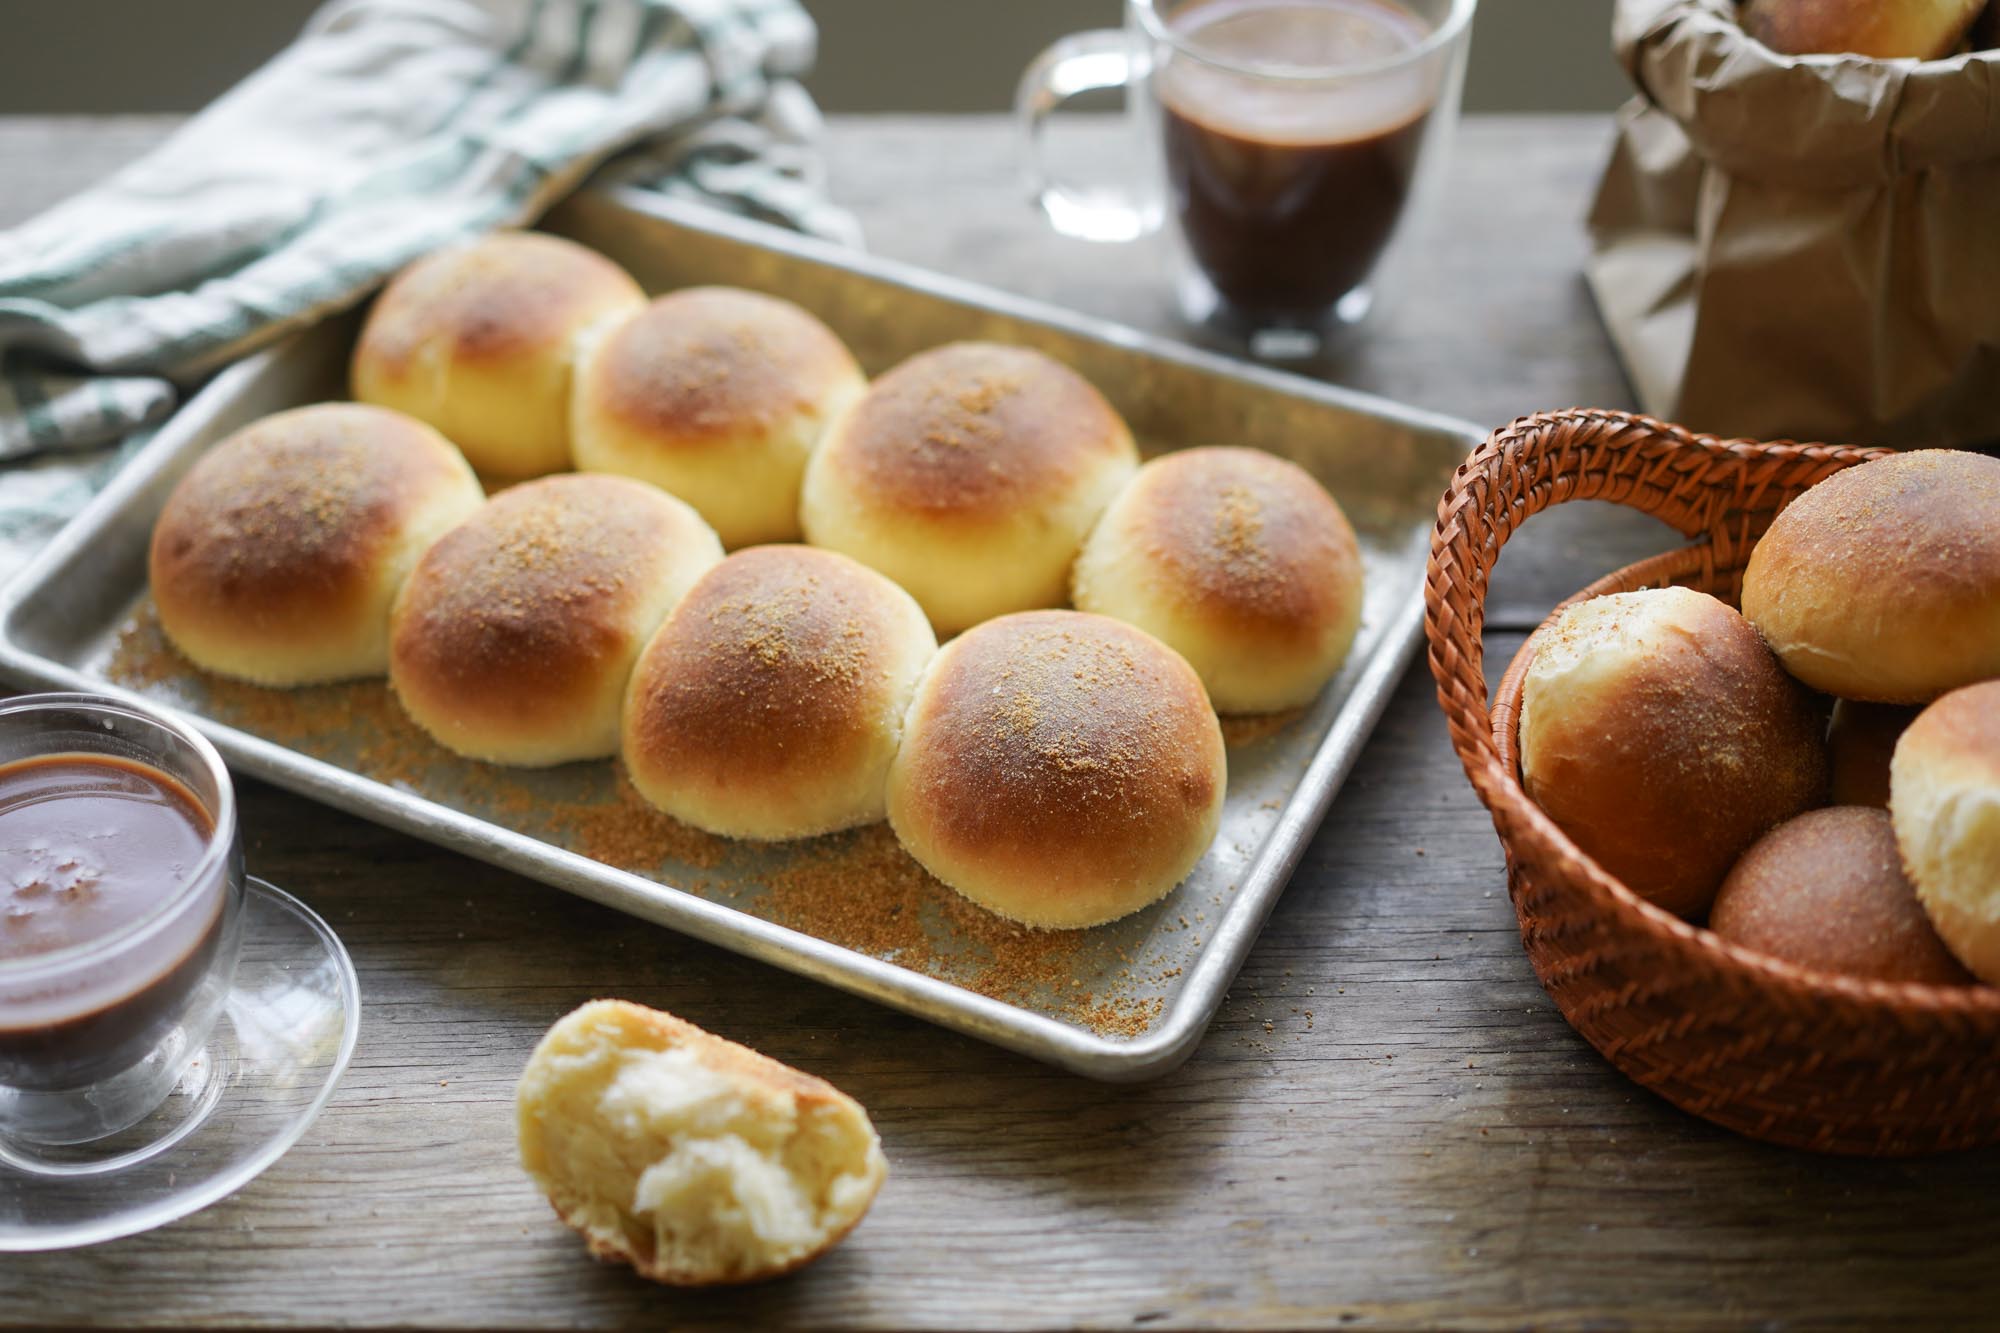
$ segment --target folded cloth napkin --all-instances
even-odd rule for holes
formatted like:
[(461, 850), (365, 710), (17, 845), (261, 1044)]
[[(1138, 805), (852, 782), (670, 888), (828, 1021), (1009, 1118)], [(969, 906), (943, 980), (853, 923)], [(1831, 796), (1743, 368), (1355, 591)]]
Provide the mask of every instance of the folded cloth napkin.
[(99, 185), (0, 237), (0, 462), (31, 460), (0, 471), (0, 579), (5, 577), (90, 496), (135, 444), (135, 433), (165, 417), (186, 390), (216, 368), (359, 300), (406, 262), (451, 241), (535, 217), (617, 153), (606, 175), (846, 241), (858, 240), (851, 220), (823, 197), (814, 149), (818, 112), (794, 79), (811, 64), (816, 30), (796, 0), (333, 0), (315, 15), (300, 39), (148, 155)]

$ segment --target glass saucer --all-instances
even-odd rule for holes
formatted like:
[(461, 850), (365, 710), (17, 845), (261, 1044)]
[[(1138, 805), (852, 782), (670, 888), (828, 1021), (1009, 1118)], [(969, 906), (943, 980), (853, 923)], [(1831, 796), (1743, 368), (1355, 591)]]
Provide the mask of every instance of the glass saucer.
[(158, 1227), (213, 1203), (253, 1179), (295, 1143), (326, 1103), (350, 1058), (358, 1032), (359, 1000), (356, 975), (346, 949), (322, 919), (292, 896), (254, 877), (245, 881), (242, 949), (222, 1016), (164, 1104), (141, 1122), (109, 1138), (62, 1148), (0, 1139), (0, 1252), (59, 1249), (96, 1243)]

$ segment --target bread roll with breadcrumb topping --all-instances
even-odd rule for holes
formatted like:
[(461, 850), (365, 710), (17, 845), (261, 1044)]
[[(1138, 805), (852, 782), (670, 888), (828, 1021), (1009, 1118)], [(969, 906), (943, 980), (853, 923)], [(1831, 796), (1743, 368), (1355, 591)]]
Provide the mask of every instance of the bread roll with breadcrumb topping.
[(799, 495), (805, 468), (828, 423), (865, 390), (867, 380), (842, 341), (818, 319), (793, 303), (756, 292), (704, 286), (669, 293), (621, 324), (588, 349), (579, 370), (572, 408), (573, 452), (578, 469), (623, 474), (651, 482), (695, 506), (729, 549), (800, 538)]
[(465, 458), (433, 429), (400, 414), (369, 406), (329, 402), (282, 412), (250, 424), (210, 449), (176, 485), (156, 522), (149, 551), (149, 582), (163, 629), (182, 654), (208, 671), (264, 685), (291, 686), (380, 674), (388, 668), (390, 607), (418, 558), (434, 540), (479, 507), (484, 495)]
[(808, 542), (845, 553), (890, 577), (913, 594), (942, 636), (1009, 612), (1064, 604), (1072, 563), (1092, 525), (1139, 465), (1136, 448), (1125, 422), (1095, 388), (1070, 369), (1032, 349), (985, 343), (956, 343), (921, 353), (883, 375), (835, 421), (807, 467), (800, 516)]
[(1141, 630), (1108, 618), (1070, 610), (1006, 615), (968, 631), (942, 647), (917, 688), (888, 786), (888, 818), (903, 847), (938, 879), (991, 911), (1035, 927), (1068, 928), (1096, 925), (1130, 914), (1165, 896), (1194, 868), (1216, 834), (1226, 788), (1226, 761), (1221, 730), (1197, 675), (1180, 656)]
[(723, 557), (716, 535), (688, 505), (645, 483), (602, 475), (564, 474), (506, 489), (429, 549), (406, 584), (393, 612), (390, 679), (409, 716), (446, 747), (470, 758), (535, 767), (611, 755), (618, 749), (620, 710), (630, 673), (641, 648), (692, 584)]
[(1341, 666), (1359, 626), (1363, 597), (1363, 564), (1355, 535), (1338, 505), (1313, 476), (1295, 464), (1254, 448), (1204, 447), (1170, 453), (1146, 463), (1097, 524), (1076, 563), (1072, 581), (1075, 607), (1134, 623), (1183, 655), (1199, 674), (1217, 711), (1231, 714), (1274, 712), (1307, 704)]
[(1888, 982), (1963, 986), (1973, 980), (1940, 940), (1903, 869), (1889, 814), (1878, 808), (1839, 806), (1806, 812), (1776, 827), (1751, 847), (1730, 871), (1713, 905), (1708, 925), (1722, 938), (1794, 964), (1828, 974)]
[(792, 839), (879, 821), (886, 813), (885, 786), (915, 683), (937, 649), (929, 623), (910, 596), (881, 575), (840, 554), (802, 546), (761, 546), (734, 553), (701, 577), (647, 645), (632, 676), (624, 711), (621, 752), (633, 783), (649, 802), (689, 824), (722, 835), (763, 840)]
[(571, 467), (569, 415), (573, 366), (583, 345), (607, 323), (643, 306), (644, 294), (633, 279), (609, 259), (572, 241), (537, 232), (500, 232), (420, 258), (396, 275), (372, 305), (350, 364), (352, 392), (357, 399), (402, 411), (436, 427), (459, 447), (480, 473), (502, 479), (531, 477)]

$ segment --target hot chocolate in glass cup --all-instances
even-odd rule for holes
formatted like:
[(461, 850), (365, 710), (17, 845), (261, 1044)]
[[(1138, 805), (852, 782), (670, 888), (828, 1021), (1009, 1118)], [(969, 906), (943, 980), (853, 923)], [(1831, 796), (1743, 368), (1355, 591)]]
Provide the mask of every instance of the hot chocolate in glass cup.
[(204, 738), (162, 712), (88, 695), (47, 694), (0, 700), (0, 1149), (86, 1143), (126, 1130), (158, 1108), (198, 1057), (221, 1009), (236, 967), (245, 879), (234, 792), (221, 758)]
[[(1125, 30), (1079, 33), (1052, 46), (1025, 74), (1017, 104), (1028, 150), (1031, 189), (1054, 227), (1095, 240), (1133, 240), (1172, 220), (1176, 254), (1175, 290), (1184, 316), (1254, 355), (1286, 360), (1316, 356), (1376, 307), (1384, 260), (1442, 161), (1457, 112), (1474, 0), (1128, 0)], [(1079, 92), (1124, 87), (1141, 179), (1122, 192), (1053, 182), (1042, 166), (1042, 135), (1051, 111)]]

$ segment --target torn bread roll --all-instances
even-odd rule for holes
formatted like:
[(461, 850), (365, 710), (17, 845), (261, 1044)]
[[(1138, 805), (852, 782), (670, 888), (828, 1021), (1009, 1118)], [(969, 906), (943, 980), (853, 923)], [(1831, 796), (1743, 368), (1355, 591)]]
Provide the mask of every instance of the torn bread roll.
[(809, 1263), (844, 1238), (867, 1212), (888, 1171), (877, 1135), (861, 1105), (826, 1083), (662, 1012), (618, 1000), (596, 1000), (558, 1020), (535, 1048), (517, 1088), (517, 1132), (523, 1166), (563, 1220), (580, 1233), (598, 1258), (628, 1264), (648, 1279), (681, 1287), (741, 1283), (773, 1277)]

